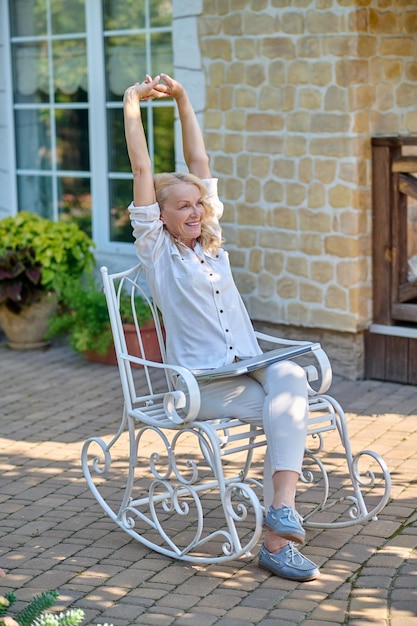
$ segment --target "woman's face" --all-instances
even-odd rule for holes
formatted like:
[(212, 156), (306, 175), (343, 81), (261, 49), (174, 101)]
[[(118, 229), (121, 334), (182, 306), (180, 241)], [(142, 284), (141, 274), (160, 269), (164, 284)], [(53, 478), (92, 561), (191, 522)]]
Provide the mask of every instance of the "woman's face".
[(201, 222), (204, 216), (204, 208), (200, 191), (196, 185), (184, 182), (181, 182), (172, 186), (168, 191), (168, 196), (161, 214), (161, 219), (165, 225), (170, 234), (179, 239), (181, 242), (189, 247), (193, 248), (197, 239), (201, 233)]

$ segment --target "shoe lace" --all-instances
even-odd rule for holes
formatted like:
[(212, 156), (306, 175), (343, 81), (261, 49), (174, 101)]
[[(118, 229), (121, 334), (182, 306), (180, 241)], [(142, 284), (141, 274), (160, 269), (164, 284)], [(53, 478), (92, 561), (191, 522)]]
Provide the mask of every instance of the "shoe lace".
[(291, 507), (289, 507), (288, 517), (288, 521), (297, 523), (301, 525), (303, 524), (303, 517), (299, 514), (297, 510)]
[(289, 542), (288, 546), (289, 550), (289, 560), (292, 564), (296, 565), (300, 565), (304, 560), (303, 555), (298, 551), (293, 542)]

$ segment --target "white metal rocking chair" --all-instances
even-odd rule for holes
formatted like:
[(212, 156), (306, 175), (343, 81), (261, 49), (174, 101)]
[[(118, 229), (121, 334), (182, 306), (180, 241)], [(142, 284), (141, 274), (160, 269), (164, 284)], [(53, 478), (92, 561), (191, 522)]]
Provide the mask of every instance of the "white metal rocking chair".
[[(120, 425), (115, 435), (108, 440), (94, 435), (85, 442), (82, 451), (82, 466), (88, 485), (101, 506), (120, 528), (147, 547), (170, 557), (197, 563), (214, 563), (250, 555), (262, 532), (264, 510), (257, 494), (262, 488), (262, 447), (266, 445), (263, 429), (232, 419), (197, 421), (200, 399), (198, 379), (186, 368), (166, 362), (164, 339), (158, 311), (148, 296), (141, 267), (137, 265), (127, 271), (110, 275), (106, 267), (101, 268), (125, 404)], [(341, 528), (375, 519), (389, 499), (391, 480), (386, 464), (378, 454), (367, 449), (352, 455), (344, 411), (327, 392), (331, 383), (331, 368), (326, 355), (319, 345), (308, 342), (294, 342), (257, 333), (259, 340), (275, 347), (314, 346), (306, 355), (295, 357), (306, 369), (309, 386), (309, 426), (304, 469), (297, 498), (297, 507), (303, 515), (305, 528)], [(146, 299), (151, 309), (161, 352), (161, 362), (148, 361), (135, 308), (136, 296)], [(121, 294), (129, 293), (140, 349), (139, 356), (128, 352), (120, 310)], [(338, 432), (340, 443), (330, 471), (324, 459), (324, 432)], [(178, 376), (182, 378), (181, 392), (177, 390), (172, 381)]]

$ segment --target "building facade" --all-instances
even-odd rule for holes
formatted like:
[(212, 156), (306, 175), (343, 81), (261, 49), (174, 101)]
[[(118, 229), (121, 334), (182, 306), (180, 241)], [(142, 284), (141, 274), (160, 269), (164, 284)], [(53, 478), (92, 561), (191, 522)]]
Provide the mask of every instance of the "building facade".
[[(0, 217), (31, 206), (36, 195), (42, 210), (42, 189), (28, 184), (29, 177), (50, 183), (49, 201), (52, 218), (76, 218), (84, 197), (90, 202), (87, 212), (99, 260), (118, 268), (134, 260), (123, 209), (129, 198), (130, 175), (126, 158), (120, 113), (123, 89), (145, 72), (171, 71), (186, 86), (201, 121), (214, 175), (220, 178), (220, 192), (225, 204), (224, 233), (236, 281), (257, 328), (276, 329), (283, 335), (320, 340), (332, 359), (335, 372), (353, 378), (363, 376), (364, 334), (372, 319), (372, 274), (371, 137), (417, 133), (417, 7), (414, 0), (177, 0), (118, 0), (79, 0), (73, 3), (73, 22), (59, 24), (59, 1), (34, 2), (1, 0), (0, 72), (3, 77), (0, 86)], [(148, 139), (155, 153), (166, 157), (159, 166), (182, 168), (179, 130), (164, 144), (175, 111), (164, 102), (164, 108), (149, 110)], [(42, 119), (55, 113), (55, 136), (50, 143), (51, 156), (42, 153), (43, 142), (33, 137), (34, 127), (43, 138)], [(22, 26), (30, 4), (45, 8), (46, 22), (42, 28)], [(33, 56), (40, 44), (48, 50), (43, 74)], [(67, 146), (76, 143), (79, 152), (65, 159)], [(74, 195), (67, 210), (58, 199)], [(65, 130), (77, 126), (79, 135), (65, 134)], [(88, 133), (88, 161), (82, 146)], [(170, 141), (176, 149), (170, 157)]]

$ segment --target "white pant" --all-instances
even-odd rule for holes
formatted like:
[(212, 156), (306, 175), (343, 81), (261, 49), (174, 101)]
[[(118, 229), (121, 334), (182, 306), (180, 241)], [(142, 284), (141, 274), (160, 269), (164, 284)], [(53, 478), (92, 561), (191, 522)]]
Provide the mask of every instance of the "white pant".
[(307, 427), (308, 407), (307, 384), (304, 370), (292, 361), (282, 361), (245, 375), (200, 383), (201, 407), (198, 419), (204, 420), (228, 417), (234, 417), (246, 422), (262, 426), (266, 434), (267, 448), (264, 464), (264, 504), (267, 509), (273, 498), (272, 475), (278, 470), (290, 470), (300, 473), (304, 454)]

